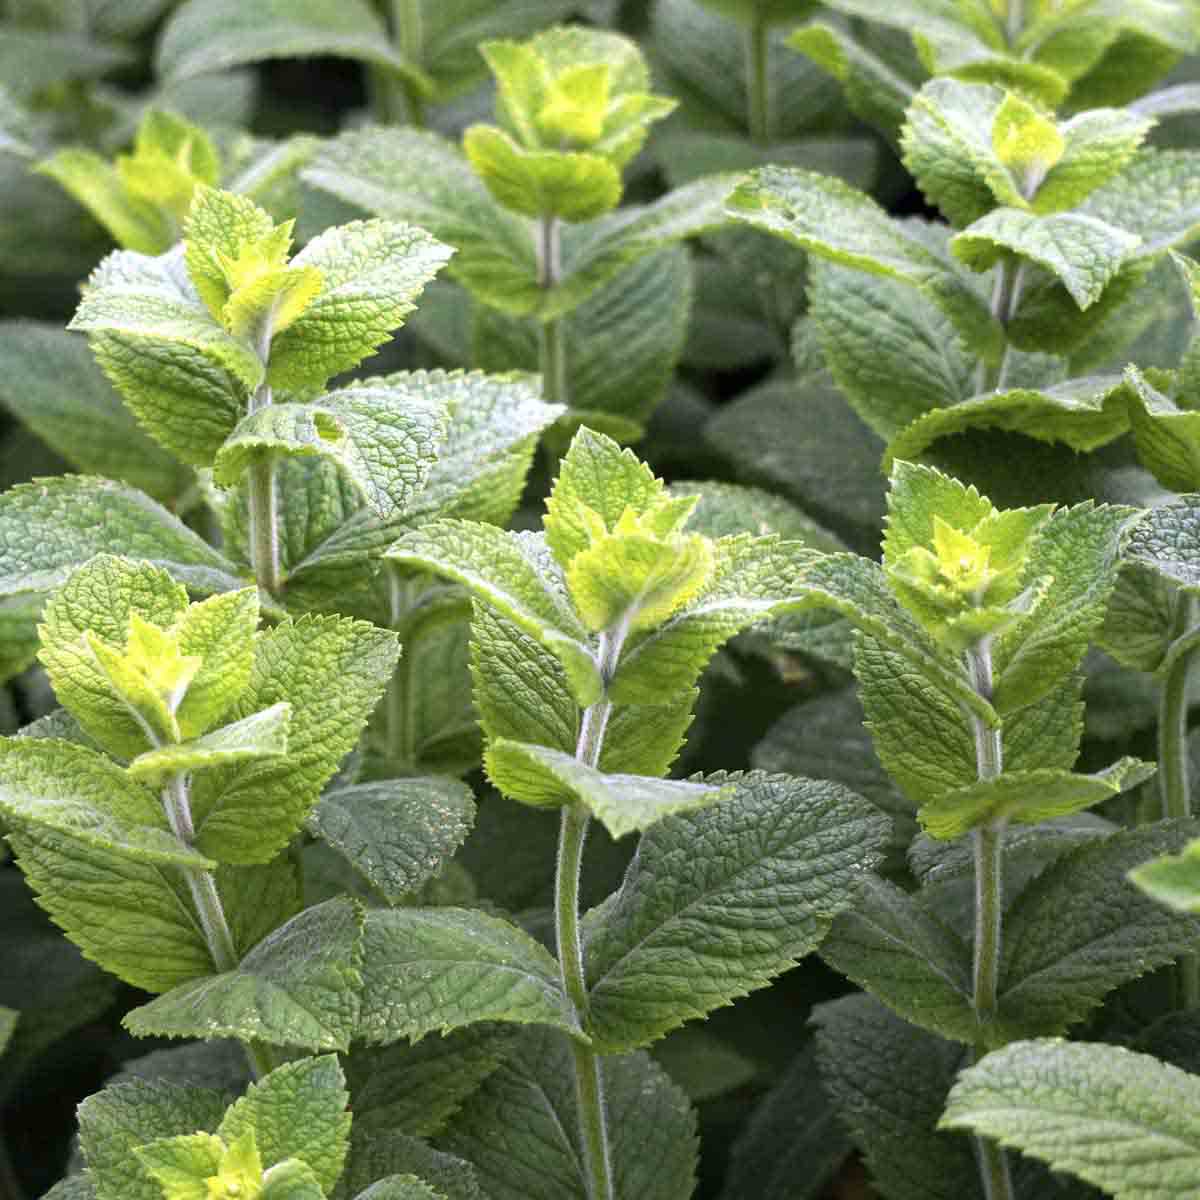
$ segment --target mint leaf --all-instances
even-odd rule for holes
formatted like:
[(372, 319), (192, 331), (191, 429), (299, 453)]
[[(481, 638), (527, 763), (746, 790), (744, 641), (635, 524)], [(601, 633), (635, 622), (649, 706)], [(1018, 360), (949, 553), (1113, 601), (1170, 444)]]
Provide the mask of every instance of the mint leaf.
[(1125, 230), (1142, 239), (1136, 253), (1140, 256), (1158, 255), (1173, 246), (1180, 246), (1192, 240), (1200, 226), (1200, 152), (1182, 150), (1178, 151), (1145, 149), (1138, 152), (1120, 174), (1090, 194), (1078, 208), (1078, 212)]
[(822, 958), (908, 1021), (945, 1037), (971, 1044), (981, 1035), (971, 999), (971, 961), (968, 946), (939, 919), (920, 896), (911, 895), (885, 880), (868, 877), (850, 908), (839, 916), (821, 947)]
[(1070, 1172), (1123, 1200), (1177, 1196), (1190, 1187), (1200, 1160), (1200, 1084), (1194, 1076), (1155, 1058), (1120, 1047), (1045, 1039), (1018, 1043), (995, 1052), (964, 1072), (952, 1091), (940, 1126), (948, 1129), (971, 1130), (1046, 1161), (1054, 1170)]
[(1081, 309), (1092, 306), (1139, 244), (1138, 236), (1082, 213), (1057, 213), (1041, 216), (1008, 207), (992, 210), (951, 239), (950, 247), (956, 256), (975, 271), (988, 270), (1010, 252), (1044, 267), (1059, 279)]
[(454, 251), (415, 226), (379, 220), (351, 222), (318, 235), (289, 263), (293, 268), (317, 267), (322, 275), (322, 288), (300, 316), (272, 340), (268, 377), (273, 386), (288, 389), (316, 389), (334, 375), (350, 369), (381, 346), (414, 308), (416, 298)]
[(357, 1026), (362, 960), (362, 917), (353, 902), (341, 897), (305, 910), (258, 943), (233, 970), (186, 983), (128, 1013), (123, 1022), (135, 1036), (203, 1037), (235, 1037), (242, 1041), (261, 1040), (277, 1045), (312, 1050), (347, 1049)]
[(1109, 991), (1194, 948), (1200, 927), (1194, 918), (1169, 912), (1137, 891), (1125, 878), (1130, 870), (1158, 854), (1178, 851), (1197, 831), (1194, 823), (1171, 821), (1096, 840), (1060, 858), (1019, 895), (1006, 915), (998, 1019), (1007, 1038), (1059, 1034), (1088, 1015)]
[(485, 755), (485, 764), (489, 777), (502, 793), (535, 807), (580, 803), (605, 826), (612, 837), (619, 838), (633, 831), (644, 831), (671, 814), (709, 805), (728, 794), (728, 790), (703, 784), (631, 775), (608, 775), (579, 761), (572, 755), (546, 747), (492, 737)]
[(1161, 391), (1131, 363), (1126, 369), (1129, 416), (1139, 459), (1163, 486), (1178, 492), (1190, 492), (1200, 484), (1200, 414), (1179, 406), (1174, 399)]
[(332, 3), (328, 0), (254, 0), (249, 6), (230, 0), (190, 0), (176, 9), (160, 36), (156, 58), (157, 73), (174, 81), (243, 64), (288, 57), (335, 56), (360, 60), (402, 74), (423, 88), (425, 78), (413, 63), (392, 47), (385, 26), (365, 0)]
[(144, 863), (198, 869), (213, 868), (216, 864), (178, 840), (170, 830), (159, 799), (104, 755), (85, 747), (51, 738), (0, 739), (0, 810), (9, 820), (65, 834), (89, 846)]
[(576, 1036), (583, 1036), (561, 984), (558, 965), (547, 950), (516, 926), (478, 911), (457, 908), (369, 910), (364, 939), (365, 960), (361, 1015), (357, 1035), (370, 1043), (383, 1044), (403, 1038), (418, 1039), (433, 1031), (448, 1031), (482, 1021), (549, 1024)]
[(1062, 211), (1075, 207), (1098, 187), (1119, 174), (1132, 158), (1153, 124), (1144, 114), (1121, 109), (1103, 108), (1077, 114), (1060, 127), (1064, 140), (1063, 156), (1049, 169), (1033, 200), (1033, 208), (1038, 212)]
[(203, 771), (268, 758), (278, 758), (287, 753), (287, 732), (291, 714), (290, 704), (281, 703), (193, 740), (172, 744), (140, 754), (128, 765), (128, 774), (153, 786), (178, 773)]
[(332, 1200), (356, 1200), (360, 1190), (396, 1175), (412, 1174), (426, 1181), (448, 1200), (487, 1200), (471, 1165), (460, 1158), (433, 1148), (418, 1138), (396, 1133), (363, 1134), (356, 1126), (345, 1171), (332, 1193)]
[(1128, 560), (1166, 580), (1190, 590), (1200, 587), (1200, 569), (1193, 545), (1200, 547), (1200, 499), (1185, 496), (1151, 509), (1132, 527), (1125, 552)]
[(840, 785), (753, 772), (743, 776), (711, 775), (710, 784), (734, 786), (734, 794), (708, 809), (666, 817), (643, 836), (636, 859), (615, 897), (589, 919), (587, 966), (590, 991), (590, 1032), (598, 1045), (611, 1052), (645, 1045), (679, 1025), (761, 987), (818, 945), (838, 912), (853, 902), (863, 869), (886, 838), (887, 822), (870, 805)]
[(25, 321), (0, 324), (0, 399), (10, 412), (78, 470), (125, 482), (162, 501), (175, 500), (188, 485), (188, 473), (138, 426), (89, 353), (86, 341), (56, 326)]
[(376, 1182), (364, 1191), (359, 1193), (355, 1200), (446, 1200), (444, 1194), (436, 1191), (413, 1175), (395, 1175)]
[(352, 748), (394, 670), (398, 649), (394, 634), (348, 618), (304, 617), (282, 622), (258, 638), (250, 681), (230, 716), (239, 719), (285, 701), (292, 706), (287, 755), (282, 761), (263, 760), (205, 773), (194, 781), (192, 800), (197, 846), (224, 863), (268, 862), (301, 825), (323, 787)]
[(335, 789), (326, 793), (308, 817), (307, 828), (332, 846), (392, 904), (437, 874), (468, 834), (473, 821), (475, 808), (469, 788), (453, 779), (431, 778), (390, 780)]
[[(542, 645), (562, 663), (577, 701), (584, 708), (600, 696), (600, 679), (588, 632), (565, 601), (542, 576), (536, 563), (537, 543), (527, 535), (512, 535), (478, 522), (438, 520), (407, 533), (385, 554), (388, 559), (402, 565), (422, 568), (467, 586), (475, 597), (490, 605)], [(549, 562), (540, 568), (549, 571)]]
[[(554, 1030), (524, 1030), (518, 1050), (482, 1085), (438, 1142), (475, 1165), (493, 1200), (587, 1200), (588, 1190), (579, 1149), (578, 1111), (568, 1042)], [(610, 1149), (615, 1196), (654, 1200), (687, 1200), (694, 1192), (696, 1159), (695, 1116), (683, 1094), (648, 1056), (640, 1053), (600, 1059), (611, 1140)]]
[(228, 1145), (252, 1131), (265, 1169), (294, 1158), (311, 1169), (323, 1195), (333, 1187), (341, 1172), (348, 1146), (351, 1116), (346, 1110), (349, 1097), (337, 1058), (332, 1054), (285, 1063), (260, 1079), (226, 1111), (216, 1132)]
[(228, 591), (245, 586), (233, 564), (154, 500), (127, 485), (93, 477), (68, 475), (15, 486), (0, 497), (0, 593), (45, 591), (62, 584), (73, 571), (98, 554), (124, 554), (149, 560), (197, 592)]

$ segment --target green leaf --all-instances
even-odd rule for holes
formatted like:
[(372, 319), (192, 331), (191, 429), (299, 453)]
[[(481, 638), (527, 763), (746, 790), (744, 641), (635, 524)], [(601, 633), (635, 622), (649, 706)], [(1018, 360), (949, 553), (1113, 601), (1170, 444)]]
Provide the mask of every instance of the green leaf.
[(183, 737), (193, 737), (207, 731), (230, 710), (246, 686), (252, 672), (255, 636), (259, 618), (259, 596), (256, 588), (246, 588), (226, 593), (189, 605), (178, 621), (179, 648), (182, 655), (197, 655), (203, 660), (175, 710)]
[(438, 520), (408, 532), (385, 554), (388, 561), (430, 571), (467, 586), (475, 597), (490, 605), (552, 653), (563, 664), (576, 700), (582, 708), (599, 698), (601, 681), (587, 630), (556, 589), (562, 586), (546, 576), (553, 563), (539, 561), (539, 544), (528, 535), (507, 534), (491, 526), (469, 521)]
[(728, 789), (697, 783), (631, 775), (609, 775), (587, 765), (569, 754), (546, 747), (491, 737), (485, 756), (485, 766), (492, 782), (507, 796), (533, 806), (552, 806), (580, 803), (605, 826), (612, 837), (619, 838), (633, 831), (645, 831), (669, 815), (712, 804), (728, 795)]
[(1130, 562), (1190, 591), (1200, 587), (1200, 497), (1184, 496), (1169, 503), (1149, 509), (1131, 528), (1124, 557)]
[(1136, 235), (1080, 212), (1037, 215), (1008, 207), (995, 209), (952, 238), (950, 245), (956, 256), (976, 271), (988, 270), (1010, 252), (1044, 267), (1058, 278), (1082, 310), (1092, 305), (1140, 243)]
[(293, 1158), (311, 1168), (323, 1193), (330, 1191), (340, 1175), (348, 1146), (351, 1117), (346, 1108), (349, 1097), (336, 1055), (324, 1055), (283, 1064), (252, 1085), (246, 1094), (229, 1107), (216, 1132), (228, 1144), (252, 1131), (265, 1169)]
[(1021, 893), (1006, 914), (998, 1019), (1004, 1038), (1057, 1034), (1086, 1017), (1110, 991), (1194, 948), (1200, 927), (1193, 917), (1170, 913), (1127, 883), (1127, 872), (1158, 854), (1177, 851), (1198, 832), (1194, 823), (1171, 821), (1096, 840), (1060, 858)]
[(357, 1027), (359, 1009), (358, 992), (362, 982), (362, 917), (355, 903), (340, 897), (304, 911), (259, 942), (232, 971), (210, 975), (179, 986), (127, 1014), (123, 1024), (136, 1036), (201, 1037), (236, 1037), (242, 1041), (261, 1040), (276, 1045), (315, 1051), (348, 1048)]
[(363, 1135), (355, 1123), (350, 1155), (343, 1175), (332, 1193), (332, 1200), (357, 1200), (360, 1190), (398, 1174), (412, 1174), (426, 1181), (448, 1200), (487, 1200), (470, 1164), (455, 1156), (432, 1148), (421, 1139), (396, 1133)]
[(275, 58), (333, 56), (359, 60), (401, 74), (420, 88), (426, 87), (424, 75), (399, 51), (393, 48), (385, 26), (365, 0), (332, 3), (328, 0), (254, 0), (249, 5), (232, 0), (189, 0), (175, 10), (159, 38), (156, 59), (156, 73), (175, 81), (214, 71)]
[(483, 1021), (547, 1024), (579, 1037), (584, 1036), (562, 986), (557, 963), (545, 949), (515, 925), (475, 910), (454, 908), (369, 910), (364, 939), (365, 960), (361, 1015), (357, 1035), (372, 1044), (385, 1044), (405, 1037), (416, 1040), (433, 1031), (444, 1032)]
[(454, 251), (415, 226), (380, 220), (355, 221), (317, 235), (290, 263), (292, 268), (317, 267), (322, 274), (322, 289), (294, 322), (272, 340), (268, 377), (272, 386), (287, 389), (313, 389), (321, 387), (331, 376), (353, 368), (387, 341), (415, 306), (416, 298)]
[(390, 780), (335, 789), (326, 793), (306, 821), (310, 831), (333, 847), (392, 904), (436, 875), (462, 842), (473, 824), (475, 807), (469, 789), (458, 781), (438, 778)]
[(1008, 635), (1002, 635), (997, 646), (994, 697), (997, 712), (1005, 714), (1037, 700), (1076, 669), (1104, 618), (1105, 608), (1117, 578), (1122, 543), (1127, 536), (1133, 514), (1127, 507), (1087, 503), (1056, 511), (1039, 532), (1025, 565), (1026, 582), (1049, 576), (1051, 582), (1035, 610)]
[(0, 593), (45, 591), (62, 584), (73, 571), (100, 553), (119, 553), (147, 559), (199, 592), (225, 591), (245, 586), (232, 564), (159, 504), (127, 485), (87, 476), (63, 476), (16, 486), (0, 497)]
[(890, 1200), (959, 1200), (980, 1195), (979, 1171), (970, 1140), (935, 1131), (948, 1091), (964, 1060), (964, 1048), (908, 1023), (871, 996), (856, 994), (820, 1006), (813, 1017), (817, 1026), (817, 1055), (824, 1089), (864, 1156), (874, 1182)]
[(257, 1185), (261, 1170), (252, 1141), (227, 1149), (221, 1139), (212, 1134), (196, 1133), (168, 1138), (158, 1138), (144, 1146), (134, 1148), (133, 1153), (151, 1177), (162, 1187), (164, 1195), (197, 1200), (207, 1191), (206, 1180), (228, 1174), (239, 1183), (251, 1179)]
[[(586, 1168), (581, 1160), (578, 1108), (568, 1041), (553, 1031), (525, 1030), (519, 1048), (485, 1083), (452, 1123), (439, 1142), (476, 1166), (492, 1200), (587, 1200)], [(696, 1151), (695, 1116), (684, 1095), (646, 1054), (635, 1054), (600, 1058), (609, 1131), (614, 1196), (622, 1200), (689, 1200), (695, 1188)]]
[(62, 833), (89, 846), (145, 863), (208, 870), (216, 864), (177, 839), (171, 831), (158, 798), (141, 784), (129, 779), (120, 767), (96, 750), (51, 738), (0, 739), (0, 811), (12, 821)]
[(86, 1098), (78, 1108), (80, 1145), (88, 1165), (88, 1173), (95, 1186), (96, 1200), (163, 1200), (162, 1187), (154, 1181), (132, 1151), (158, 1138), (216, 1131), (228, 1104), (228, 1095), (212, 1089), (138, 1080), (110, 1086)]
[(773, 533), (791, 541), (801, 542), (815, 550), (828, 553), (845, 549), (841, 541), (789, 501), (762, 489), (713, 480), (695, 481), (674, 481), (667, 490), (672, 497), (697, 496), (697, 505), (683, 528), (716, 539), (741, 534), (762, 536)]
[(698, 689), (691, 689), (678, 694), (672, 703), (648, 705), (614, 705), (608, 721), (598, 767), (605, 774), (661, 777), (667, 775), (680, 752), (694, 716), (694, 710), (699, 693)]
[(375, 514), (385, 520), (401, 517), (412, 497), (418, 493), (434, 461), (445, 427), (445, 409), (436, 402), (424, 402), (409, 389), (397, 391), (371, 383), (357, 383), (311, 404), (285, 403), (265, 406), (243, 418), (216, 456), (213, 473), (218, 482), (231, 487), (260, 455), (323, 456), (338, 465)]
[[(148, 749), (158, 740), (145, 717), (135, 706), (139, 697), (119, 693), (104, 661), (97, 657), (96, 644), (107, 645), (107, 666), (123, 663), (121, 650), (131, 637), (131, 622), (135, 616), (162, 630), (172, 626), (187, 608), (187, 591), (160, 568), (103, 554), (73, 573), (47, 604), (39, 631), (42, 641), (40, 657), (60, 702), (68, 709), (89, 736), (111, 753), (128, 759)], [(150, 697), (162, 709), (161, 696)]]
[(1082, 203), (1076, 211), (1139, 236), (1142, 242), (1135, 252), (1140, 257), (1160, 254), (1172, 246), (1181, 246), (1194, 238), (1200, 225), (1200, 152), (1144, 149), (1138, 152), (1122, 172), (1093, 192)]
[(1132, 758), (1123, 758), (1104, 771), (1089, 775), (1074, 774), (1069, 771), (1045, 768), (1025, 771), (1005, 770), (1003, 774), (944, 794), (923, 806), (918, 815), (924, 829), (933, 836), (946, 840), (958, 837), (977, 826), (999, 822), (1035, 823), (1089, 808), (1142, 782), (1154, 773), (1154, 766)]
[(131, 64), (131, 50), (100, 38), (65, 30), (23, 28), (8, 20), (5, 27), (3, 44), (0, 48), (0, 78), (22, 99), (31, 98), (44, 88), (60, 85), (67, 80), (96, 79), (116, 69)]
[(1102, 108), (1078, 114), (1060, 126), (1065, 143), (1062, 157), (1048, 171), (1033, 200), (1034, 211), (1041, 213), (1061, 211), (1073, 208), (1098, 187), (1119, 174), (1134, 156), (1154, 122), (1126, 109)]
[(1200, 1166), (1200, 1084), (1194, 1076), (1156, 1059), (1121, 1047), (1046, 1039), (1014, 1044), (994, 1053), (963, 1073), (950, 1095), (941, 1126), (948, 1129), (969, 1130), (1044, 1160), (1056, 1171), (1068, 1171), (1122, 1200), (1163, 1200), (1186, 1193)]
[(436, 1191), (413, 1175), (394, 1175), (378, 1181), (357, 1196), (355, 1200), (446, 1200), (444, 1194)]
[(887, 1005), (889, 1009), (917, 1025), (948, 1038), (972, 1044), (981, 1035), (971, 998), (971, 961), (969, 947), (934, 914), (927, 902), (881, 879), (868, 877), (849, 909), (838, 917), (820, 949), (823, 959)]
[(229, 716), (238, 719), (285, 701), (292, 706), (287, 756), (281, 761), (264, 760), (209, 772), (193, 781), (193, 808), (197, 846), (222, 862), (247, 864), (269, 861), (302, 824), (323, 787), (358, 740), (358, 736), (394, 671), (399, 649), (394, 634), (348, 618), (306, 617), (282, 622), (258, 638), (249, 684)]
[(161, 500), (173, 500), (186, 489), (189, 474), (139, 428), (93, 360), (85, 341), (54, 325), (27, 322), (0, 324), (0, 399), (10, 412), (78, 470), (123, 481)]
[[(1162, 665), (1172, 638), (1174, 584), (1156, 570), (1142, 562), (1126, 561), (1122, 566), (1108, 606), (1104, 624), (1096, 635), (1096, 643), (1122, 666), (1141, 672), (1157, 672)], [(1140, 531), (1136, 525), (1125, 555), (1129, 554)]]
[(712, 775), (710, 784), (734, 786), (734, 794), (708, 809), (666, 817), (645, 834), (620, 890), (590, 921), (586, 956), (590, 994), (590, 1031), (597, 1045), (609, 1053), (645, 1045), (687, 1020), (697, 1018), (763, 986), (817, 946), (838, 913), (854, 902), (857, 887), (887, 835), (887, 821), (867, 803), (838, 784), (753, 773), (742, 776)]
[(1130, 881), (1155, 900), (1178, 912), (1200, 914), (1200, 873), (1197, 869), (1200, 845), (1194, 841), (1185, 846), (1181, 854), (1162, 856), (1133, 869), (1129, 874)]
[(1135, 366), (1130, 364), (1126, 369), (1128, 408), (1138, 459), (1164, 487), (1180, 492), (1194, 491), (1200, 482), (1200, 414), (1181, 407), (1172, 398), (1161, 391)]
[(402, 1133), (418, 1137), (430, 1137), (442, 1131), (452, 1116), (504, 1059), (513, 1046), (501, 1027), (482, 1025), (466, 1027), (447, 1036), (428, 1035), (415, 1043), (396, 1042), (386, 1047), (370, 1046), (351, 1052), (345, 1062), (352, 1097), (355, 1133), (384, 1136), (390, 1133)]
[(291, 714), (291, 705), (281, 703), (218, 729), (195, 740), (172, 744), (144, 753), (133, 759), (128, 768), (129, 775), (152, 785), (160, 784), (169, 776), (180, 773), (202, 771), (269, 758), (278, 758), (287, 753), (287, 732)]
[(987, 393), (946, 407), (932, 409), (898, 432), (887, 447), (884, 463), (887, 470), (897, 460), (916, 460), (941, 438), (976, 429), (997, 429), (1017, 432), (1048, 442), (1061, 442), (1076, 450), (1091, 451), (1108, 444), (1125, 432), (1129, 424), (1126, 401), (1129, 391), (1117, 376), (1084, 376), (1042, 388), (1014, 388)]
[(809, 603), (804, 574), (817, 560), (813, 552), (799, 543), (781, 541), (773, 535), (759, 538), (739, 534), (713, 543), (714, 565), (709, 580), (695, 598), (656, 629), (631, 636), (609, 688), (611, 699), (622, 704), (660, 704), (693, 685), (714, 652), (729, 638), (757, 622)]

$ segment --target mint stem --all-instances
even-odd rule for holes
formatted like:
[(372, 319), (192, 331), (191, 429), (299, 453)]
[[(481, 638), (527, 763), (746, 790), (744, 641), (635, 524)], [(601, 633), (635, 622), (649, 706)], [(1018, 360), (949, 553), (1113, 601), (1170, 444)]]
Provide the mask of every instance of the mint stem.
[[(975, 924), (973, 978), (973, 1007), (981, 1029), (996, 1017), (1002, 942), (1002, 879), (1003, 821), (975, 828), (972, 835), (975, 873)], [(975, 1142), (984, 1193), (987, 1200), (1013, 1200), (1013, 1190), (1006, 1154), (991, 1140), (975, 1137)], [(981, 781), (995, 778), (1003, 771), (1003, 749), (1001, 729), (988, 727), (979, 716), (971, 715), (976, 750), (977, 776)], [(991, 702), (993, 689), (991, 641), (985, 637), (967, 652), (967, 664), (972, 686), (978, 695)], [(981, 1058), (988, 1048), (981, 1042), (975, 1049), (976, 1058)]]
[(417, 759), (416, 711), (412, 699), (413, 656), (411, 652), (412, 630), (410, 622), (415, 606), (413, 581), (404, 575), (395, 563), (386, 565), (388, 585), (391, 628), (401, 635), (401, 656), (388, 687), (385, 712), (386, 718), (387, 752), (395, 769), (404, 770), (415, 767)]
[(1005, 260), (1000, 263), (994, 284), (990, 307), (991, 314), (999, 320), (1005, 331), (1005, 345), (999, 362), (991, 368), (981, 360), (976, 370), (975, 389), (977, 394), (1002, 390), (1006, 384), (1011, 355), (1011, 346), (1007, 339), (1007, 329), (1017, 309), (1024, 281), (1024, 264), (1018, 264), (1011, 260)]
[(769, 28), (766, 20), (756, 14), (746, 28), (745, 41), (748, 131), (752, 140), (758, 143), (767, 143), (770, 139), (770, 104), (768, 71), (769, 55)]
[[(261, 452), (253, 457), (247, 473), (247, 494), (248, 498), (251, 565), (258, 585), (269, 594), (274, 595), (281, 585), (279, 543), (279, 520), (275, 456), (269, 452)], [(272, 389), (265, 381), (251, 397), (249, 409), (252, 413), (272, 403)]]
[[(579, 932), (579, 887), (583, 852), (590, 818), (587, 809), (580, 802), (563, 807), (557, 864), (555, 912), (558, 956), (563, 986), (572, 1003), (581, 1026), (586, 1026), (589, 1005), (582, 943)], [(572, 1041), (579, 1119), (590, 1200), (612, 1200), (614, 1194), (604, 1094), (604, 1083), (599, 1056), (591, 1049)], [(593, 768), (599, 763), (605, 731), (612, 706), (606, 695), (583, 711), (575, 758)], [(623, 638), (603, 633), (601, 637), (601, 671), (606, 687), (614, 672)]]
[[(543, 399), (548, 403), (566, 404), (568, 400), (566, 373), (565, 337), (562, 318), (542, 322), (540, 326), (540, 370), (542, 375)], [(538, 285), (547, 291), (561, 279), (561, 221), (556, 217), (547, 215), (540, 218), (538, 225), (537, 254)]]

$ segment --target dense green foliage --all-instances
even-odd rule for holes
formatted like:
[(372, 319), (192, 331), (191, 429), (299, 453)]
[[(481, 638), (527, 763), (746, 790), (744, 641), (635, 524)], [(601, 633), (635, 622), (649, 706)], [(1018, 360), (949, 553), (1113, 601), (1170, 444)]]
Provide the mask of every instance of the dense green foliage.
[(819, 1200), (850, 1196), (918, 1200), (1166, 1200), (1200, 1191), (1200, 841), (1189, 687), (1200, 637), (1200, 148), (1199, 0), (0, 0), (0, 798), (3, 971), (0, 975), (0, 1194), (66, 1200)]

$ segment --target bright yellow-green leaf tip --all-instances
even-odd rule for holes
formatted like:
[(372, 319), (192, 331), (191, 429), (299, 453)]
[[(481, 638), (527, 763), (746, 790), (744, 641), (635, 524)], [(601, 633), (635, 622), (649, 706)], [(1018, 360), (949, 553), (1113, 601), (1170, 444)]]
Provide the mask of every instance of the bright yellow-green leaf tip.
[(261, 1194), (261, 1184), (263, 1169), (253, 1130), (249, 1130), (230, 1145), (222, 1156), (218, 1173), (206, 1180), (208, 1200), (252, 1200)]

